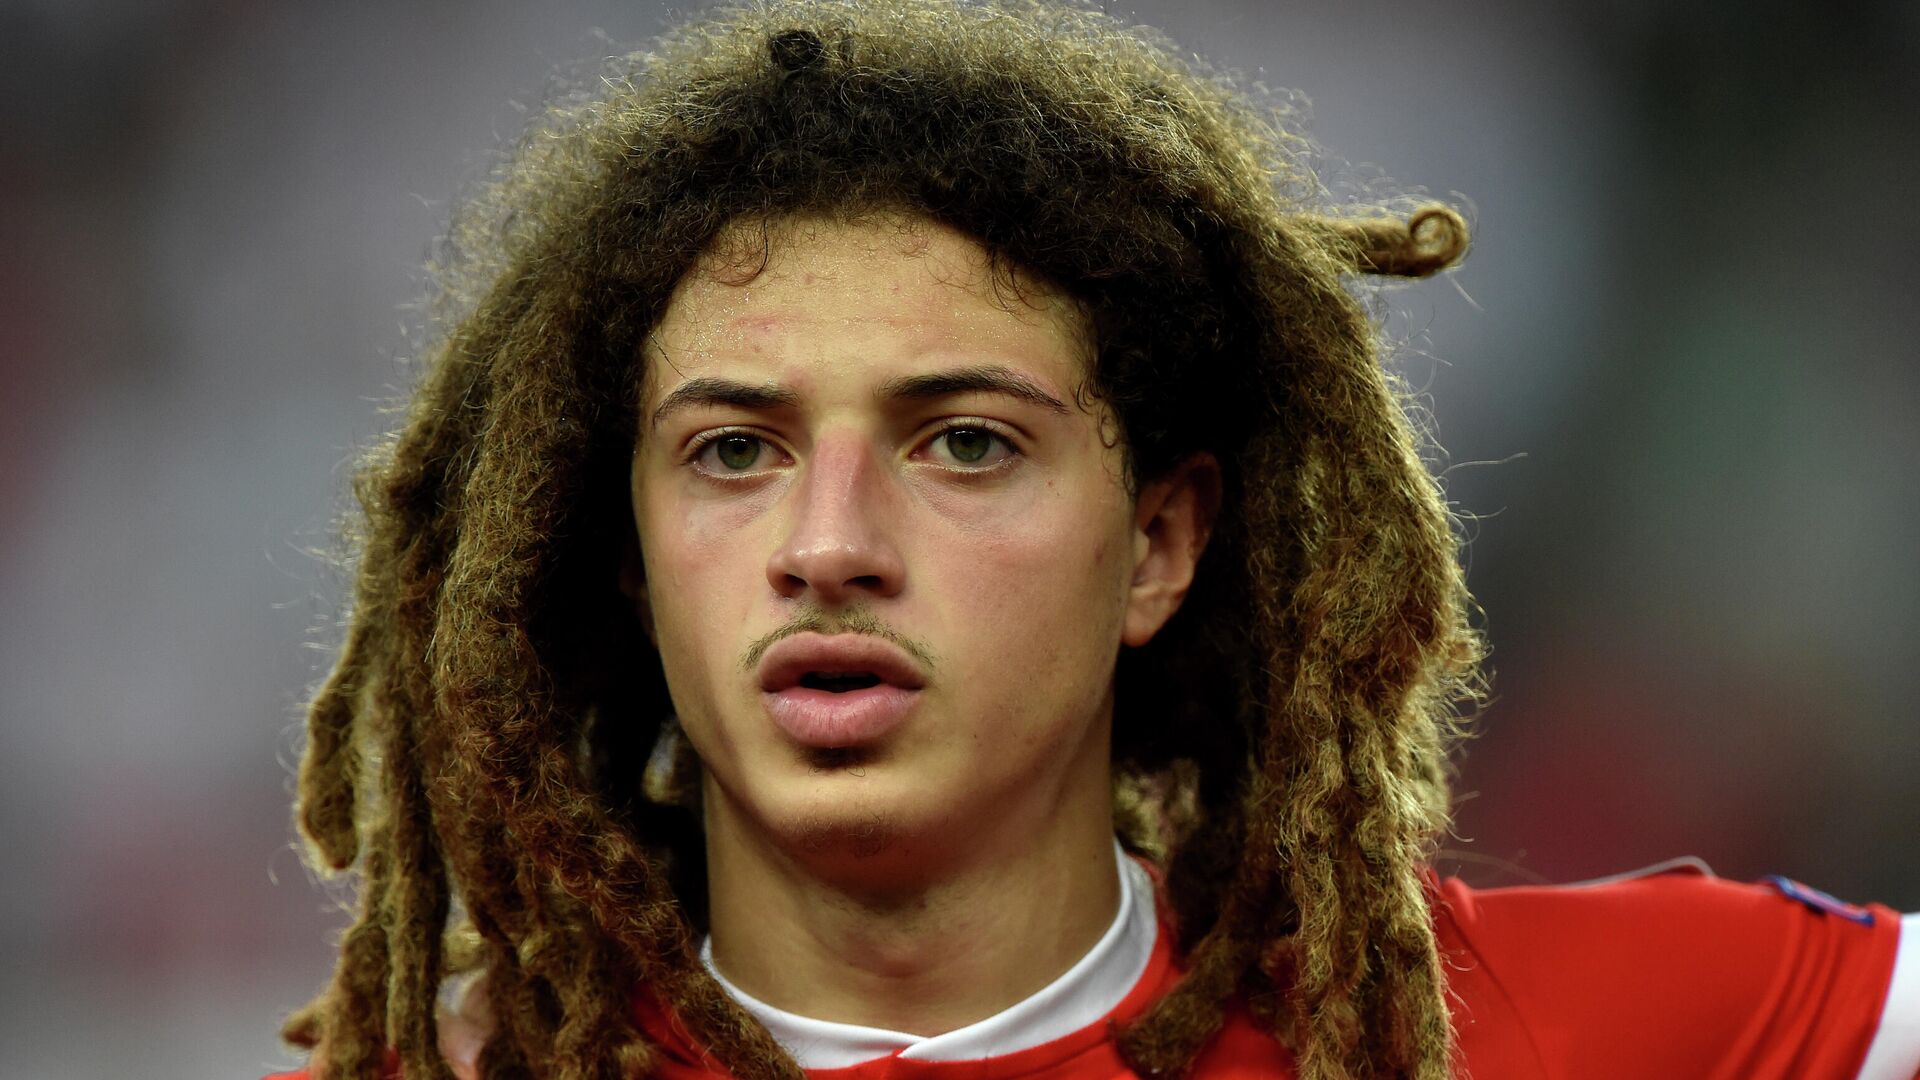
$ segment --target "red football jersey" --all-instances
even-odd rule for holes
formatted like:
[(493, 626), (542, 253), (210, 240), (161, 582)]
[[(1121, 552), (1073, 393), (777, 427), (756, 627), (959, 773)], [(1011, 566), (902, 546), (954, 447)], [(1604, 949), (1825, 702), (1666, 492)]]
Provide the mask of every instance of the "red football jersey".
[[(1478, 1077), (1662, 1077), (1851, 1079), (1857, 1076), (1881, 1023), (1901, 930), (1900, 916), (1878, 904), (1864, 909), (1794, 898), (1781, 886), (1724, 882), (1694, 865), (1665, 872), (1581, 886), (1471, 890), (1452, 880), (1442, 886), (1435, 921), (1455, 997), (1453, 1017), (1465, 1065)], [(1897, 1076), (1920, 1075), (1920, 1060), (1909, 1060)], [(1901, 1007), (1920, 1012), (1920, 1000)]]
[[(1854, 909), (1782, 880), (1773, 885), (1725, 882), (1689, 865), (1662, 872), (1586, 885), (1474, 890), (1453, 879), (1438, 882), (1433, 920), (1448, 974), (1462, 1075), (1484, 1079), (1577, 1080), (1642, 1076), (1801, 1080), (1855, 1080), (1881, 1027), (1902, 927), (1899, 915), (1879, 905)], [(1142, 978), (1106, 1019), (1061, 1038), (1019, 1052), (973, 1061), (931, 1061), (892, 1056), (844, 1068), (808, 1071), (817, 1080), (1125, 1080), (1136, 1076), (1117, 1055), (1113, 1028), (1138, 1016), (1178, 981), (1180, 971), (1163, 932)], [(1196, 1080), (1281, 1080), (1294, 1074), (1290, 1054), (1237, 1008), (1192, 1071)], [(643, 992), (636, 996), (637, 1019), (658, 1048), (661, 1080), (724, 1080), (727, 1075), (665, 1007)], [(1920, 1077), (1920, 1059), (1896, 1063), (1894, 1075)], [(1920, 1017), (1887, 1016), (1910, 1032)], [(310, 1080), (304, 1070), (268, 1080)], [(1920, 1013), (1920, 999), (1898, 1007)]]

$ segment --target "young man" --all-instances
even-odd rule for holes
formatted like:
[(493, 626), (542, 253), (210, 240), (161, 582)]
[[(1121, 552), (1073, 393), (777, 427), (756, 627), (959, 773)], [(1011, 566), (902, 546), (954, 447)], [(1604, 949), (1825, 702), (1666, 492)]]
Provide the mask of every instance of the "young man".
[(1451, 211), (1424, 207), (1406, 221), (1317, 213), (1288, 139), (1229, 89), (1085, 12), (902, 2), (760, 7), (693, 27), (544, 124), (457, 230), (440, 343), (402, 431), (361, 474), (366, 527), (350, 635), (311, 714), (300, 818), (325, 865), (361, 872), (362, 907), (329, 990), (288, 1024), (319, 1076), (1004, 1077), (1911, 1076), (1920, 1071), (1920, 957), (1892, 911), (1843, 906), (1789, 884), (1742, 886), (1683, 871), (1573, 889), (1471, 891), (1425, 868), (1446, 812), (1445, 749), (1479, 656), (1448, 518), (1378, 357), (1354, 274), (1434, 272), (1464, 253), (1465, 227)]

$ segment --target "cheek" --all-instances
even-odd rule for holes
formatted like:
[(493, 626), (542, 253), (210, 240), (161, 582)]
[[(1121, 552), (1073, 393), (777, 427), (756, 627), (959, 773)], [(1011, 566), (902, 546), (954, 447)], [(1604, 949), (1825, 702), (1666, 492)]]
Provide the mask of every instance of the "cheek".
[(736, 638), (765, 587), (766, 550), (762, 544), (767, 497), (758, 494), (738, 500), (685, 500), (669, 495), (642, 506), (637, 525), (659, 647), (671, 686), (678, 696), (731, 670), (732, 653), (745, 645)]
[(1130, 509), (1096, 492), (1069, 495), (1049, 488), (1010, 510), (974, 517), (951, 515), (929, 534), (938, 540), (919, 562), (923, 573), (934, 577), (930, 589), (970, 624), (952, 626), (966, 640), (977, 634), (991, 644), (986, 652), (1018, 669), (1046, 668), (1058, 673), (1087, 665), (1090, 657), (1116, 649), (1128, 575)]
[[(762, 580), (746, 571), (763, 567), (767, 553), (758, 546), (767, 510), (775, 499), (774, 484), (732, 499), (683, 498), (668, 490), (644, 505), (637, 524), (648, 580), (669, 583), (668, 593), (679, 598), (702, 596), (701, 609), (710, 606), (707, 601), (742, 592), (741, 582)], [(720, 589), (718, 595), (710, 595), (704, 587)]]
[(1002, 515), (974, 533), (983, 560), (1012, 577), (1045, 586), (1050, 582), (1063, 587), (1074, 583), (1110, 585), (1117, 574), (1117, 561), (1129, 550), (1128, 533), (1131, 511), (1101, 486), (1088, 491), (1069, 485), (1048, 484), (1014, 512)]
[(745, 550), (745, 533), (759, 525), (775, 502), (782, 485), (777, 482), (767, 482), (740, 494), (721, 497), (697, 491), (677, 491), (669, 481), (648, 506), (641, 532), (643, 539), (653, 535), (657, 543), (681, 554), (680, 563), (714, 557), (724, 560)]

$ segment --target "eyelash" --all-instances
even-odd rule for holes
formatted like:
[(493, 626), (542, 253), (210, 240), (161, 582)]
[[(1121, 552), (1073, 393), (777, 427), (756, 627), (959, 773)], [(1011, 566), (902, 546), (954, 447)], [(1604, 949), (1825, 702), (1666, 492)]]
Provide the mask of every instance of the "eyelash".
[(1022, 457), (1024, 453), (1010, 433), (1000, 426), (984, 420), (972, 418), (955, 418), (944, 422), (922, 443), (928, 446), (957, 431), (969, 431), (985, 433), (1002, 445), (1006, 451), (1005, 457), (991, 464), (975, 468), (942, 466), (956, 471), (977, 475), (995, 473)]
[[(775, 447), (772, 442), (748, 429), (740, 428), (724, 428), (702, 433), (694, 438), (687, 447), (682, 464), (694, 468), (706, 449), (730, 438), (750, 438), (768, 448)], [(699, 472), (713, 479), (725, 481), (756, 475), (759, 470), (743, 472), (728, 472), (697, 468)]]
[[(930, 446), (936, 441), (957, 431), (980, 431), (997, 440), (1007, 451), (1006, 456), (993, 464), (977, 468), (941, 466), (955, 472), (979, 475), (999, 471), (1009, 463), (1024, 456), (1024, 452), (1010, 433), (998, 424), (980, 419), (960, 417), (943, 422), (919, 445)], [(681, 464), (692, 467), (714, 481), (727, 482), (755, 477), (764, 470), (757, 469), (735, 472), (702, 468), (697, 465), (706, 449), (730, 438), (749, 438), (770, 449), (778, 449), (773, 442), (749, 429), (735, 427), (711, 430), (697, 436), (689, 443)]]

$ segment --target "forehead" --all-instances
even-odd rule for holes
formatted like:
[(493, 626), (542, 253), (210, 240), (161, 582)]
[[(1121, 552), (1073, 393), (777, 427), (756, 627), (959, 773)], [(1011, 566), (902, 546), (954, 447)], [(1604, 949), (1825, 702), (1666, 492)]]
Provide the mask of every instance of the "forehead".
[(802, 377), (823, 364), (838, 370), (887, 369), (939, 361), (1014, 364), (1068, 392), (1085, 376), (1092, 350), (1088, 319), (1078, 304), (1036, 275), (994, 263), (984, 247), (964, 233), (920, 216), (877, 215), (859, 219), (787, 218), (739, 223), (724, 231), (679, 282), (649, 339), (645, 397), (653, 401), (682, 381), (721, 366), (763, 378)]

